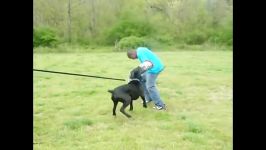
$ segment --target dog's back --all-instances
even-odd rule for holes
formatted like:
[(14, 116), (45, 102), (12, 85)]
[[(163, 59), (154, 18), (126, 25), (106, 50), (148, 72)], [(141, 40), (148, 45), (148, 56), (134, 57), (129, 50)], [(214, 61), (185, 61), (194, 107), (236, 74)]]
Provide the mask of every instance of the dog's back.
[(143, 87), (142, 89), (140, 82), (138, 81), (133, 81), (135, 80), (131, 81), (127, 84), (122, 85), (117, 87), (113, 90), (108, 90), (108, 92), (112, 93), (114, 97), (118, 97), (117, 98), (121, 97), (121, 95), (125, 95), (125, 94), (130, 96), (132, 100), (135, 100), (139, 98), (139, 96), (143, 96)]

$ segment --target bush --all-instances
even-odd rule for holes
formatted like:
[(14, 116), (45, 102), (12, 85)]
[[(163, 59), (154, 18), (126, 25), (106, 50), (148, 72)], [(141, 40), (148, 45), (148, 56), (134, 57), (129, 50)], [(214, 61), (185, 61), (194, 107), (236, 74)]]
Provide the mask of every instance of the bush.
[(107, 32), (106, 43), (110, 45), (110, 44), (114, 44), (116, 41), (120, 41), (121, 39), (126, 37), (131, 36), (141, 37), (149, 35), (152, 31), (152, 26), (147, 23), (143, 21), (130, 21), (124, 20), (122, 21), (121, 21), (113, 27), (108, 31)]
[(169, 34), (161, 34), (153, 38), (155, 39), (155, 40), (162, 44), (171, 45), (175, 42), (173, 42), (174, 40), (174, 36)]
[(204, 32), (196, 30), (194, 31), (189, 32), (185, 35), (184, 40), (186, 44), (189, 44), (194, 45), (198, 45), (202, 44), (208, 40), (208, 35)]
[(232, 46), (232, 44), (233, 40), (232, 42), (233, 37), (232, 32), (232, 28), (226, 27), (227, 28), (223, 28), (217, 29), (212, 31), (210, 35), (209, 42), (212, 43), (220, 45), (223, 45)]
[(49, 27), (40, 27), (35, 29), (34, 28), (33, 35), (33, 45), (34, 47), (43, 46), (53, 47), (57, 45), (58, 43), (58, 38), (56, 34), (55, 30)]
[(150, 44), (148, 44), (148, 42), (144, 37), (128, 36), (130, 37), (125, 37), (120, 40), (115, 49), (117, 51), (124, 51), (130, 48), (136, 48), (141, 46), (150, 48)]

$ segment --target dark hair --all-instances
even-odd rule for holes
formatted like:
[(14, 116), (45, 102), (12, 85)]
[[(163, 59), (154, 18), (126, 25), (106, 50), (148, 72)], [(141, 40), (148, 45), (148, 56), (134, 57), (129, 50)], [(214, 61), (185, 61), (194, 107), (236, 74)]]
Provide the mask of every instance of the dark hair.
[(136, 52), (136, 50), (132, 49), (131, 49), (127, 51), (127, 56), (130, 58), (132, 58), (133, 54), (137, 53)]

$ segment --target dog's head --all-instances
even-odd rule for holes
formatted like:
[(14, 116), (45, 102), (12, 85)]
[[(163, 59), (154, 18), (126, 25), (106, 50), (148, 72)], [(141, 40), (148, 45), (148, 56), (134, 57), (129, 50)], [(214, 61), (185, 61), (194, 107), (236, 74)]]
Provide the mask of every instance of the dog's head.
[(129, 84), (132, 80), (133, 81), (135, 82), (136, 81), (141, 82), (143, 79), (142, 75), (138, 74), (133, 74), (131, 71), (128, 81)]
[(142, 78), (141, 73), (141, 68), (139, 67), (134, 68), (132, 71), (131, 71), (129, 75), (129, 79), (133, 80), (131, 79), (137, 79), (141, 81)]

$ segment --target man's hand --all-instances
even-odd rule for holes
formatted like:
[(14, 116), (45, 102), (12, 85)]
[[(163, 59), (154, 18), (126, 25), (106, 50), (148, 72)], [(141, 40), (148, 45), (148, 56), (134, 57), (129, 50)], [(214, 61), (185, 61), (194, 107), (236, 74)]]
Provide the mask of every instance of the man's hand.
[(139, 65), (139, 68), (140, 66), (144, 73), (147, 69), (148, 70), (153, 67), (153, 64), (149, 61), (145, 61)]

